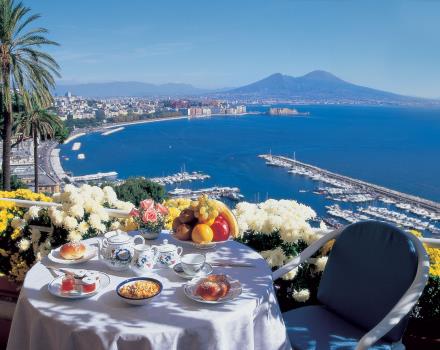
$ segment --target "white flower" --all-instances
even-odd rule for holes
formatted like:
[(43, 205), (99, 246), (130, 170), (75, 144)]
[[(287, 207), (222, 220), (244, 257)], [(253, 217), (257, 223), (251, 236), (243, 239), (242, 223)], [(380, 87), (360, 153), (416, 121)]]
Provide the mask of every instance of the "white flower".
[(270, 267), (278, 267), (283, 266), (286, 259), (284, 252), (281, 247), (278, 247), (273, 250), (264, 251), (260, 252), (261, 256), (266, 259), (266, 260)]
[(282, 279), (285, 280), (293, 280), (296, 276), (298, 272), (298, 267), (297, 267), (293, 269), (289, 271), (289, 272), (282, 276)]
[(79, 219), (83, 218), (84, 214), (84, 210), (82, 206), (78, 204), (76, 204), (72, 206), (69, 211), (70, 215)]
[(33, 219), (39, 218), (38, 217), (38, 213), (40, 212), (41, 208), (35, 205), (33, 205), (33, 206), (29, 208), (28, 212), (30, 217)]
[(85, 211), (88, 213), (91, 213), (97, 210), (98, 206), (98, 205), (93, 199), (89, 198), (87, 199), (86, 199), (83, 206)]
[(77, 230), (82, 234), (88, 233), (87, 232), (89, 228), (89, 226), (87, 222), (85, 221), (81, 221), (78, 225)]
[(77, 189), (74, 185), (70, 184), (66, 184), (68, 185), (65, 185), (64, 190), (65, 193), (74, 192), (78, 191), (77, 190)]
[(320, 257), (316, 259), (315, 259), (314, 263), (317, 272), (321, 272), (324, 271), (326, 265), (328, 260), (328, 257), (326, 256), (322, 256), (324, 257)]
[(101, 220), (99, 216), (100, 215), (95, 214), (91, 214), (88, 221), (91, 227), (96, 230), (100, 230), (99, 229), (101, 226)]
[(113, 230), (117, 230), (121, 228), (121, 225), (119, 221), (115, 221), (111, 224), (110, 229), (110, 230), (115, 231)]
[(11, 221), (11, 224), (12, 228), (16, 229), (19, 228), (21, 229), (24, 228), (26, 222), (22, 219), (18, 217), (14, 217)]
[(63, 223), (63, 217), (62, 212), (57, 209), (55, 208), (57, 207), (50, 207), (48, 210), (48, 214), (54, 226), (61, 227)]
[(81, 233), (76, 230), (73, 230), (69, 232), (68, 237), (67, 236), (68, 241), (74, 242), (78, 242), (82, 240), (82, 236)]
[(107, 202), (111, 205), (115, 205), (117, 202), (118, 201), (117, 196), (115, 192), (112, 187), (108, 186), (107, 186), (103, 188), (104, 198), (105, 201)]
[(307, 289), (302, 289), (298, 291), (294, 290), (292, 295), (295, 301), (300, 302), (306, 302), (310, 297), (310, 291)]
[(129, 211), (134, 207), (134, 204), (129, 202), (126, 202), (118, 200), (114, 205), (117, 209)]
[(60, 203), (61, 201), (61, 193), (54, 193), (52, 196), (53, 201), (57, 203)]
[(63, 220), (63, 224), (64, 228), (68, 230), (68, 231), (72, 230), (76, 228), (78, 224), (77, 220), (73, 217), (69, 216), (65, 216)]
[(31, 244), (31, 241), (29, 239), (23, 238), (19, 241), (18, 246), (18, 247), (21, 252), (25, 252), (26, 251), (30, 248)]
[(91, 189), (91, 198), (93, 199), (100, 204), (102, 204), (104, 200), (104, 192), (101, 190), (102, 189), (96, 186), (93, 186)]

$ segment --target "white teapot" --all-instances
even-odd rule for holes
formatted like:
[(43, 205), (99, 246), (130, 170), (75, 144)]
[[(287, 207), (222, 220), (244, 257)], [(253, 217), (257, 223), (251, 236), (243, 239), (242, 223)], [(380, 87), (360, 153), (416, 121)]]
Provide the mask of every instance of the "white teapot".
[(158, 255), (158, 260), (159, 264), (163, 267), (169, 267), (179, 262), (181, 254), (182, 254), (183, 250), (183, 248), (179, 246), (179, 247), (173, 244), (168, 243), (168, 239), (164, 239), (162, 244), (158, 246), (157, 246), (159, 254)]
[(118, 230), (116, 231), (112, 231), (105, 234), (103, 239), (99, 241), (99, 258), (111, 269), (117, 271), (121, 271), (129, 268), (134, 252), (134, 245), (136, 240), (139, 240), (143, 244), (145, 243), (144, 238), (138, 235), (133, 237), (130, 236), (124, 232)]

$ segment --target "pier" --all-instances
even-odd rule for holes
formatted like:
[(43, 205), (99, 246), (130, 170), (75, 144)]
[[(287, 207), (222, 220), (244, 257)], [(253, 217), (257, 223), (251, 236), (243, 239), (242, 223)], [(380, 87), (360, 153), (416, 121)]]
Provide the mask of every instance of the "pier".
[(120, 128), (111, 129), (108, 131), (104, 132), (100, 135), (105, 136), (121, 131), (125, 129), (124, 127), (118, 127)]
[[(307, 177), (315, 181), (327, 184), (317, 188), (313, 193), (326, 196), (326, 199), (336, 202), (343, 202), (351, 204), (352, 208), (341, 208), (337, 204), (326, 206), (327, 214), (350, 223), (371, 219), (378, 219), (390, 222), (407, 229), (414, 229), (436, 235), (440, 235), (440, 203), (397, 191), (339, 174), (283, 156), (274, 156), (270, 154), (263, 154), (258, 157), (265, 159), (268, 166), (279, 167), (287, 169), (288, 173)], [(353, 208), (356, 203), (357, 207)]]
[(220, 197), (227, 198), (233, 201), (237, 201), (243, 198), (243, 195), (240, 194), (240, 189), (236, 187), (210, 187), (212, 188), (207, 188), (194, 190), (178, 188), (168, 192), (169, 195), (176, 197), (183, 197), (195, 199), (199, 196), (204, 194), (208, 195), (212, 198), (219, 199)]
[(378, 194), (392, 199), (397, 202), (405, 202), (412, 205), (430, 210), (440, 214), (440, 203), (412, 195), (400, 192), (364, 181), (356, 179), (346, 176), (331, 172), (327, 170), (308, 164), (283, 156), (273, 156), (268, 154), (258, 156), (269, 162), (275, 160), (281, 161), (280, 165), (284, 163), (289, 167), (297, 168), (298, 167), (308, 170), (316, 174), (324, 176), (328, 178), (343, 182), (355, 187), (359, 187), (367, 192), (374, 192)]
[(73, 176), (69, 178), (72, 182), (77, 182), (75, 183), (81, 182), (85, 183), (89, 181), (108, 180), (113, 180), (117, 178), (118, 174), (117, 172), (113, 171), (109, 172), (102, 173), (100, 171), (99, 173), (80, 176)]

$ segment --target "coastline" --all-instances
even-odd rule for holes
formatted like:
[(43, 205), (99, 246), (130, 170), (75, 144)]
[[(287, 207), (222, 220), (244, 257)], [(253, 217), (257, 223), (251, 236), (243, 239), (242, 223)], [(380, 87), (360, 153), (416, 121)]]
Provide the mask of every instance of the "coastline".
[[(97, 132), (108, 131), (114, 128), (142, 124), (176, 120), (188, 119), (188, 116), (178, 116), (174, 117), (155, 118), (148, 120), (143, 120), (131, 122), (113, 123), (109, 125), (102, 126), (91, 128), (74, 130), (64, 142), (63, 144), (67, 144), (74, 140), (86, 135)], [(44, 155), (48, 160), (49, 172), (55, 175), (58, 180), (60, 181), (60, 185), (63, 186), (64, 184), (63, 178), (69, 177), (63, 168), (61, 161), (59, 143), (53, 147), (50, 147), (49, 151)]]

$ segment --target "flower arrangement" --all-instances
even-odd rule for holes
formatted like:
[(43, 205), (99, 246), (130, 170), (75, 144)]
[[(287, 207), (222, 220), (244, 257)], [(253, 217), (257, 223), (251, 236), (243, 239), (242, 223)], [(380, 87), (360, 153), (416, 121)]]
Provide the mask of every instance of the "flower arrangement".
[(168, 215), (167, 215), (164, 228), (171, 231), (172, 227), (173, 221), (180, 215), (181, 211), (189, 207), (191, 202), (191, 200), (187, 198), (172, 198), (174, 199), (169, 199), (164, 202), (164, 206), (168, 208)]
[[(309, 207), (292, 200), (271, 200), (256, 204), (244, 202), (238, 203), (234, 211), (240, 230), (240, 236), (238, 240), (258, 251), (266, 260), (273, 270), (282, 266), (299, 254), (308, 246), (321, 237), (320, 231), (327, 230), (323, 222), (318, 230), (311, 227), (310, 221), (316, 217), (316, 213)], [(328, 249), (322, 249), (309, 263), (301, 265), (283, 276), (280, 280), (276, 281), (278, 298), (282, 309), (290, 308), (295, 304), (315, 301), (317, 289), (321, 274), (326, 266)]]
[(104, 233), (108, 230), (121, 229), (126, 231), (131, 220), (123, 220), (109, 217), (104, 208), (109, 208), (129, 210), (134, 206), (130, 203), (120, 201), (111, 187), (100, 188), (94, 186), (84, 185), (79, 188), (67, 184), (63, 193), (54, 194), (53, 199), (40, 194), (35, 194), (28, 190), (20, 190), (13, 192), (0, 192), (0, 198), (8, 198), (25, 199), (37, 201), (55, 202), (59, 205), (46, 208), (33, 206), (28, 209), (16, 207), (14, 203), (4, 201), (0, 201), (0, 230), (0, 272), (6, 275), (11, 280), (19, 283), (23, 281), (25, 274), (34, 263), (49, 253), (52, 248), (59, 246), (69, 241), (77, 241)]
[(129, 215), (131, 216), (138, 225), (139, 229), (145, 233), (159, 234), (164, 227), (165, 223), (168, 213), (168, 208), (160, 203), (156, 203), (151, 199), (147, 199), (140, 202), (139, 208), (132, 208)]

